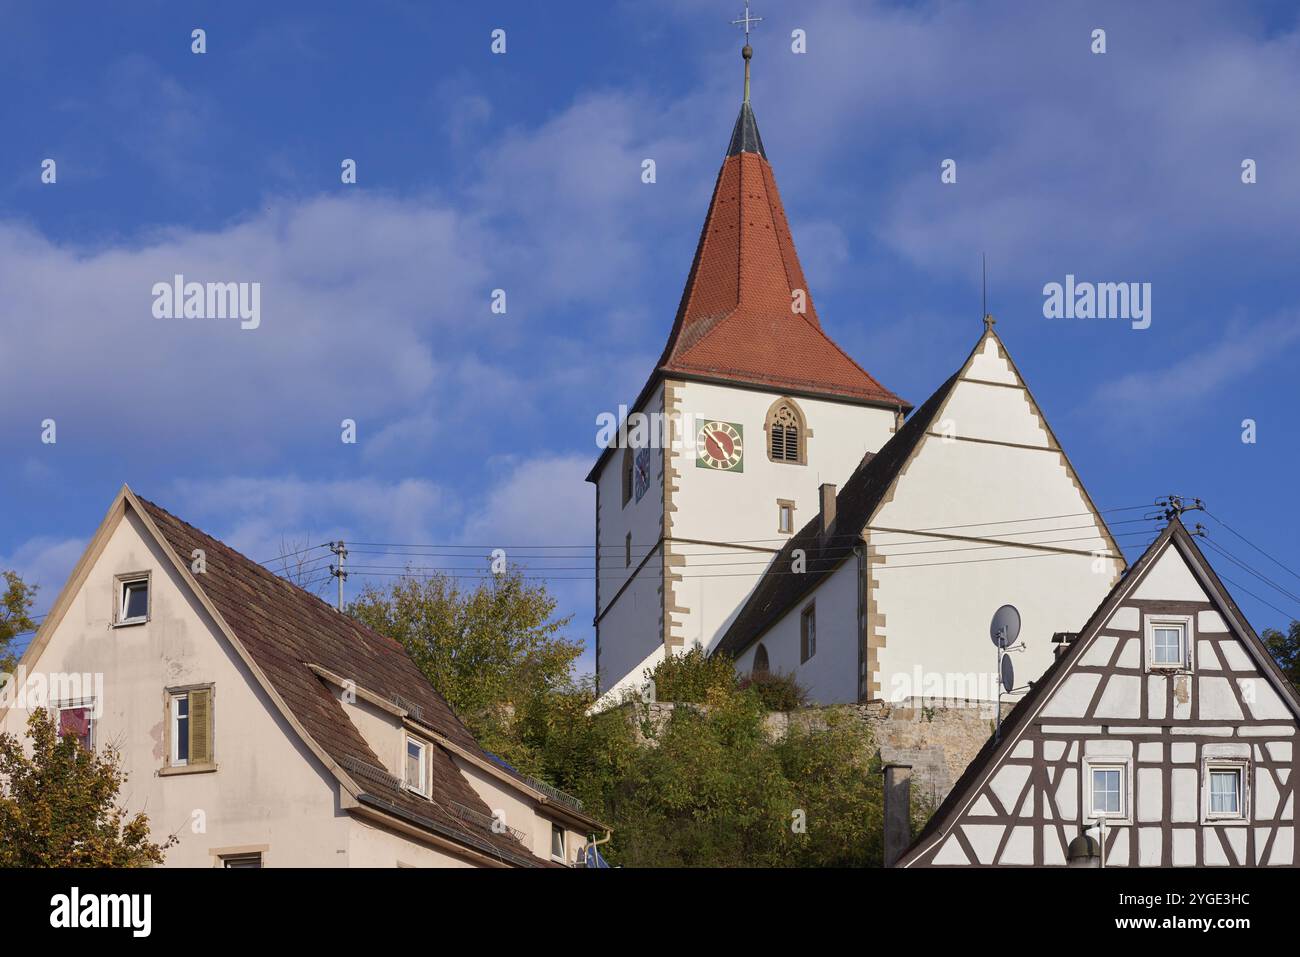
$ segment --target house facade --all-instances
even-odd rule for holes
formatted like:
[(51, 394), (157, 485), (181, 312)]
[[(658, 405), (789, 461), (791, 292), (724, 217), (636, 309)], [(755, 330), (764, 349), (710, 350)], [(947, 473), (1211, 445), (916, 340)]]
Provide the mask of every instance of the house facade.
[(1197, 867), (1294, 866), (1297, 860), (1296, 793), (1300, 700), (1177, 516), (1163, 531), (1077, 634), (1062, 635), (1060, 657), (1003, 722), (1000, 736), (986, 745), (899, 863), (900, 867), (1061, 866), (1090, 839), (1095, 843), (1089, 861), (1108, 867)]
[(117, 746), (128, 778), (119, 797), (129, 810), (147, 812), (155, 842), (175, 835), (165, 865), (187, 867), (422, 867), (574, 865), (592, 834), (605, 832), (573, 799), (516, 773), (483, 751), (397, 643), (371, 630), (123, 487), (3, 692), (0, 730), (23, 737), (30, 711), (41, 705), (88, 747)]

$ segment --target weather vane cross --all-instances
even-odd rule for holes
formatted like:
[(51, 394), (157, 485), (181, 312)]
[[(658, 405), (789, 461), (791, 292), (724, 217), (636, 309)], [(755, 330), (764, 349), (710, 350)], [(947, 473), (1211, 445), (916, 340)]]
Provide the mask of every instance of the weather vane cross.
[(762, 21), (763, 17), (751, 17), (750, 14), (748, 0), (746, 0), (744, 18), (731, 21), (733, 25), (743, 25), (746, 36), (746, 42), (748, 45), (751, 25)]

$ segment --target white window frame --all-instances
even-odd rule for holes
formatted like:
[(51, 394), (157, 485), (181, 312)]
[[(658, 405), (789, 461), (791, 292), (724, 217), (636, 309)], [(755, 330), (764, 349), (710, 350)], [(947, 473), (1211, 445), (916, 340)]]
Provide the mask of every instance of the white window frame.
[[(1131, 824), (1133, 819), (1133, 777), (1131, 760), (1116, 756), (1106, 755), (1092, 756), (1083, 759), (1083, 803), (1085, 820), (1092, 821), (1104, 820), (1109, 824)], [(1093, 790), (1093, 772), (1118, 770), (1120, 774), (1120, 789), (1121, 807), (1118, 812), (1098, 812), (1095, 805)]]
[[(1251, 761), (1247, 758), (1215, 757), (1205, 757), (1202, 763), (1201, 786), (1201, 812), (1202, 824), (1245, 826), (1250, 823), (1250, 800), (1251, 796), (1250, 779)], [(1236, 813), (1215, 812), (1211, 810), (1211, 774), (1216, 771), (1232, 771), (1237, 773), (1239, 782), (1238, 809)]]
[[(1193, 615), (1175, 615), (1157, 614), (1145, 616), (1145, 637), (1146, 671), (1167, 673), (1190, 672), (1194, 670), (1194, 652), (1196, 640)], [(1155, 633), (1158, 628), (1181, 627), (1183, 635), (1183, 661), (1179, 664), (1155, 663)]]
[[(405, 738), (403, 751), (402, 778), (404, 785), (407, 789), (424, 797), (429, 797), (429, 744), (421, 739), (408, 734)], [(419, 775), (420, 781), (418, 786), (413, 786), (407, 779), (407, 763), (409, 759), (409, 750), (412, 744), (419, 746)]]
[(183, 760), (179, 756), (179, 745), (181, 737), (179, 733), (179, 710), (177, 706), (179, 701), (184, 699), (187, 705), (185, 718), (186, 724), (186, 732), (185, 739), (188, 745), (188, 731), (191, 718), (189, 711), (189, 689), (168, 692), (169, 730), (170, 734), (169, 767), (187, 767), (189, 763), (188, 755)]
[[(568, 865), (567, 852), (567, 834), (565, 828), (561, 825), (551, 822), (551, 859), (556, 862)], [(555, 837), (558, 831), (560, 839), (560, 854), (557, 856), (554, 849)]]
[[(84, 709), (91, 712), (95, 711), (95, 702), (93, 698), (71, 700), (55, 705), (55, 711), (56, 731), (61, 725), (61, 713), (65, 710)], [(88, 715), (90, 744), (89, 748), (93, 751), (96, 746), (97, 729), (98, 721), (93, 715)]]
[[(143, 571), (115, 576), (113, 627), (125, 627), (143, 624), (149, 621), (151, 616), (153, 591), (150, 571)], [(129, 586), (144, 583), (146, 598), (145, 615), (127, 618), (126, 614)]]

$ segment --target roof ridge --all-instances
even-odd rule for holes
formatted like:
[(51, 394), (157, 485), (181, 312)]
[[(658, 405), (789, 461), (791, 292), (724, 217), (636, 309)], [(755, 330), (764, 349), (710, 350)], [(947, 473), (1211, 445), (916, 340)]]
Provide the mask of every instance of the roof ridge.
[(400, 642), (371, 628), (363, 622), (348, 615), (312, 592), (250, 558), (221, 539), (202, 530), (153, 501), (137, 494), (138, 499), (177, 524), (210, 541), (256, 570), (258, 574), (290, 590), (290, 594), (295, 594), (311, 599), (327, 612), (341, 616), (345, 625), (367, 636), (378, 640), (393, 650), (406, 650)]

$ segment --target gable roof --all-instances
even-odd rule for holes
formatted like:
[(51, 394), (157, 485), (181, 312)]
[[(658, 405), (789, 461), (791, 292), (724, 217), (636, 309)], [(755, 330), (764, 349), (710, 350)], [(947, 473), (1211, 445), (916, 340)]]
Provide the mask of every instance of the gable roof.
[[(549, 866), (512, 835), (493, 831), (491, 813), (450, 757), (458, 751), (487, 763), (490, 759), (398, 642), (379, 634), (132, 491), (125, 485), (23, 659), (34, 663), (110, 533), (129, 509), (133, 511), (237, 652), (285, 720), (342, 786), (344, 807), (365, 806), (476, 854), (520, 866)], [(431, 800), (409, 792), (368, 745), (331, 689), (328, 675), (340, 677), (386, 700), (430, 740)], [(194, 575), (189, 564), (196, 548), (204, 552), (205, 572)]]
[(1232, 630), (1296, 716), (1300, 720), (1300, 696), (1282, 672), (1179, 518), (1174, 514), (1160, 534), (1112, 588), (1075, 638), (1002, 720), (1000, 738), (996, 741), (991, 735), (895, 866), (906, 867), (924, 853), (954, 825), (1002, 760), (1016, 744), (1019, 732), (1029, 725), (1116, 610), (1137, 587), (1168, 546), (1176, 548)]
[[(912, 406), (879, 383), (833, 341), (822, 328), (797, 253), (777, 187), (749, 102), (742, 104), (715, 186), (672, 329), (659, 361), (632, 408), (640, 408), (656, 383), (666, 376), (720, 382), (784, 393), (907, 410)], [(603, 450), (587, 479), (592, 481), (612, 451), (612, 445)], [(802, 291), (807, 309), (801, 314), (791, 310), (794, 291)]]
[[(862, 541), (861, 533), (929, 428), (960, 375), (954, 374), (912, 414), (902, 428), (876, 453), (868, 453), (836, 496), (836, 517), (830, 535), (821, 535), (821, 514), (815, 515), (780, 550), (712, 653), (737, 656), (816, 587), (847, 558)], [(791, 573), (794, 551), (802, 548), (807, 560), (807, 572)]]

